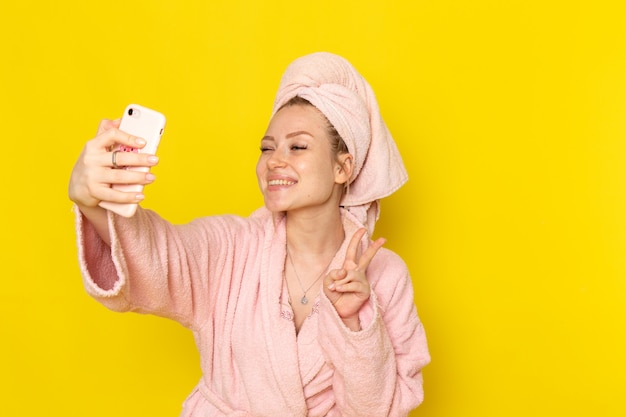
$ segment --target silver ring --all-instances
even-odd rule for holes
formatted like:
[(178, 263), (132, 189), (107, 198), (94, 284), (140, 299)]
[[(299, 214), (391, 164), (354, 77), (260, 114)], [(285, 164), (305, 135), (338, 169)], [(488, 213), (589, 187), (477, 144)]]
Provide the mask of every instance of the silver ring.
[(117, 164), (116, 160), (116, 156), (118, 152), (121, 152), (118, 150), (116, 150), (112, 152), (112, 164), (113, 168), (117, 169), (120, 167)]

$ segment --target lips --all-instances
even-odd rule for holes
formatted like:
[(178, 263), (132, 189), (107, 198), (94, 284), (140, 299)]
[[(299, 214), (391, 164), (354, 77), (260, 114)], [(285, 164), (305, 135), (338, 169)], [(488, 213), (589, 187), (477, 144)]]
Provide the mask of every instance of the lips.
[(269, 180), (268, 183), (269, 186), (287, 186), (295, 184), (296, 182), (292, 180), (280, 179), (276, 179), (274, 180)]
[(283, 188), (288, 187), (295, 185), (298, 181), (292, 177), (285, 175), (276, 174), (272, 174), (267, 176), (267, 184), (268, 188), (273, 189)]

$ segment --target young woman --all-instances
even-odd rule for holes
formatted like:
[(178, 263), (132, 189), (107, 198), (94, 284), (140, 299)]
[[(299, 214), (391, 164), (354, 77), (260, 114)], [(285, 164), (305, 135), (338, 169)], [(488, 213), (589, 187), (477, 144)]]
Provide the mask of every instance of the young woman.
[(80, 266), (88, 293), (112, 310), (150, 313), (174, 319), (193, 331), (201, 357), (202, 378), (183, 406), (182, 416), (403, 416), (420, 404), (423, 398), (421, 369), (430, 361), (425, 335), (413, 302), (412, 284), (405, 263), (394, 253), (382, 247), (385, 239), (369, 240), (379, 213), (378, 200), (394, 192), (408, 179), (399, 153), (380, 115), (371, 87), (345, 59), (328, 53), (314, 53), (294, 61), (285, 71), (276, 99), (273, 115), (260, 145), (261, 151), (256, 172), (265, 205), (249, 217), (215, 216), (200, 218), (186, 225), (172, 225), (150, 210), (139, 209), (131, 219), (118, 216), (99, 207), (98, 202), (137, 203), (144, 196), (112, 190), (112, 183), (150, 184), (155, 178), (148, 173), (114, 169), (113, 165), (153, 166), (159, 161), (151, 154), (119, 153), (115, 162), (109, 149), (116, 143), (141, 148), (145, 142), (118, 130), (118, 122), (102, 121), (97, 136), (87, 143), (74, 168), (69, 185), (70, 199), (75, 202)]

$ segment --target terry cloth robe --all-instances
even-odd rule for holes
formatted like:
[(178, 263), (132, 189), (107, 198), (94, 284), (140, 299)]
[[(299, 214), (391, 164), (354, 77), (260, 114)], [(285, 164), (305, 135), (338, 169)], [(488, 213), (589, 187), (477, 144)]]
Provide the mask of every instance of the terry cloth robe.
[[(345, 326), (322, 290), (312, 313), (296, 336), (294, 322), (285, 318), (285, 287), (283, 274), (286, 251), (286, 231), (284, 217), (278, 218), (262, 207), (249, 217), (221, 216), (200, 218), (186, 225), (171, 225), (152, 211), (140, 209), (132, 219), (109, 214), (110, 248), (101, 240), (89, 222), (76, 210), (80, 266), (86, 291), (111, 310), (154, 314), (176, 320), (193, 331), (201, 359), (202, 378), (183, 405), (182, 416), (403, 416), (421, 403), (423, 397), (421, 369), (430, 361), (424, 331), (414, 306), (412, 284), (405, 264), (396, 254), (382, 247), (366, 271), (373, 290), (370, 299), (360, 312), (362, 330), (354, 333)], [(350, 238), (361, 225), (350, 213), (342, 211), (346, 238), (330, 267), (341, 268)], [(364, 238), (361, 245), (365, 248), (369, 240)]]

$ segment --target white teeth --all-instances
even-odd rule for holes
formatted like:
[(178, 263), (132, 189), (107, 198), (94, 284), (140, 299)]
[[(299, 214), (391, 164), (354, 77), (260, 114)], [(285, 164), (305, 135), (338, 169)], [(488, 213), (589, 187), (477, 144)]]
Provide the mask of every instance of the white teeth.
[(272, 186), (277, 185), (292, 185), (296, 183), (294, 181), (282, 180), (270, 180), (268, 183), (268, 185)]

